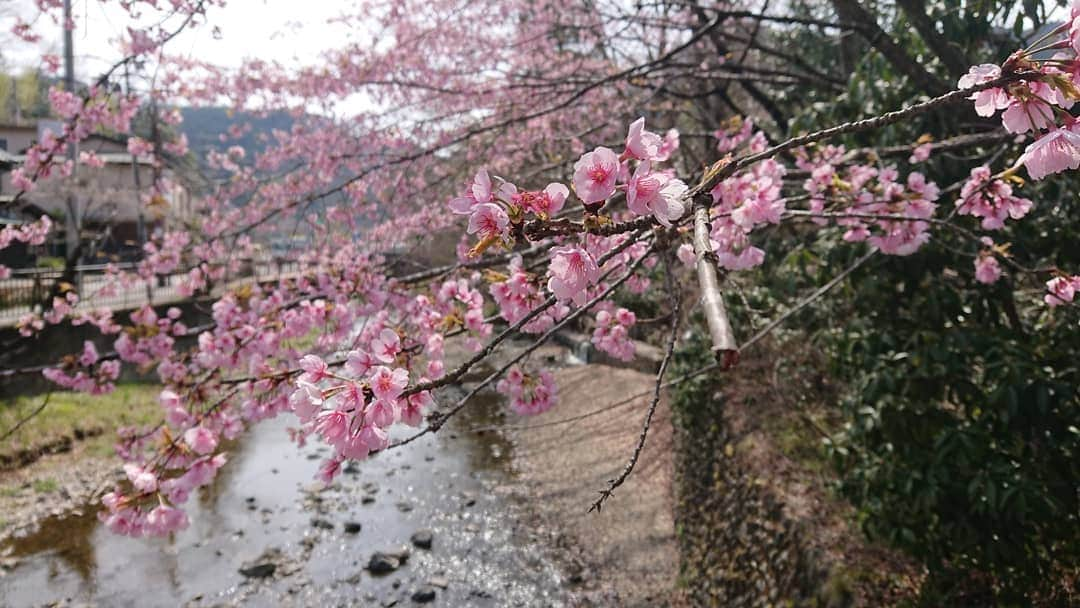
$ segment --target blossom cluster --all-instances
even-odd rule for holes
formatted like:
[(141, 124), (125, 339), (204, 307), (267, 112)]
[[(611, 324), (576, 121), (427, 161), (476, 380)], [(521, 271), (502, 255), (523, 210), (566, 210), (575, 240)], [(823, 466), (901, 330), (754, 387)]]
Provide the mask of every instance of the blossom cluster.
[[(0, 250), (5, 249), (15, 242), (20, 242), (29, 245), (42, 245), (52, 228), (52, 220), (47, 215), (42, 217), (37, 221), (19, 225), (7, 225), (0, 229)], [(10, 269), (0, 263), (0, 279), (8, 278), (10, 274)]]
[(120, 375), (120, 361), (113, 359), (102, 359), (92, 341), (85, 341), (82, 352), (78, 357), (70, 356), (65, 358), (61, 365), (46, 368), (42, 373), (47, 379), (64, 388), (96, 395), (112, 392), (115, 387), (114, 382)]
[[(919, 172), (910, 172), (902, 182), (895, 166), (878, 167), (868, 164), (851, 164), (841, 168), (829, 161), (816, 165), (803, 187), (810, 196), (810, 210), (812, 214), (837, 217), (837, 223), (848, 228), (842, 237), (849, 242), (867, 242), (886, 254), (903, 256), (912, 254), (928, 241), (930, 224), (927, 220), (933, 217), (941, 189)], [(831, 155), (838, 150), (826, 152)]]
[(956, 203), (958, 213), (962, 215), (970, 215), (981, 218), (981, 228), (988, 230), (1003, 229), (1006, 219), (1020, 220), (1034, 207), (1031, 200), (1013, 195), (1012, 186), (999, 176), (992, 176), (988, 166), (980, 166), (972, 169), (969, 179), (963, 185), (960, 196)]
[[(498, 309), (500, 317), (510, 324), (515, 324), (544, 302), (543, 286), (539, 278), (526, 270), (521, 256), (514, 256), (509, 263), (507, 275), (488, 274), (493, 278), (489, 291)], [(522, 331), (529, 333), (541, 333), (549, 329), (569, 312), (569, 306), (563, 302), (558, 302), (542, 312), (522, 327)]]
[[(960, 89), (989, 85), (1007, 75), (1022, 73), (1022, 78), (1007, 84), (985, 88), (972, 94), (976, 113), (984, 117), (990, 117), (1001, 111), (1002, 124), (1008, 132), (1018, 134), (1033, 133), (1035, 138), (1018, 160), (1033, 180), (1040, 180), (1048, 175), (1080, 167), (1080, 126), (1068, 111), (1080, 97), (1080, 65), (1075, 58), (1080, 51), (1080, 28), (1076, 27), (1080, 14), (1080, 2), (1072, 2), (1070, 19), (1053, 33), (1063, 37), (1041, 49), (1025, 49), (1012, 54), (1002, 65), (982, 64), (974, 66), (957, 82)], [(1034, 50), (1068, 49), (1069, 53), (1059, 53), (1050, 59), (1036, 59)]]
[(554, 377), (548, 370), (542, 370), (533, 374), (528, 373), (516, 366), (508, 371), (503, 379), (497, 383), (496, 389), (510, 398), (510, 405), (513, 410), (522, 415), (534, 415), (542, 413), (550, 409), (554, 404), (557, 397), (557, 388)]
[(601, 310), (596, 313), (595, 326), (591, 339), (591, 343), (600, 350), (619, 360), (626, 361), (632, 360), (635, 355), (635, 346), (629, 335), (630, 329), (636, 324), (636, 315), (631, 311), (625, 308), (620, 307), (613, 312), (606, 310)]

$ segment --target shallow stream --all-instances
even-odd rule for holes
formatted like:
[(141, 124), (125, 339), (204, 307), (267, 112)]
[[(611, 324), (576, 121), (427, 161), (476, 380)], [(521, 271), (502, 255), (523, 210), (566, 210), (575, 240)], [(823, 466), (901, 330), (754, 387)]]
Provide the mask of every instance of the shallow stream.
[[(566, 604), (569, 592), (558, 569), (518, 520), (520, 509), (509, 489), (514, 479), (509, 467), (511, 446), (494, 433), (475, 434), (464, 430), (501, 420), (500, 405), (490, 395), (467, 408), (441, 432), (349, 467), (335, 484), (326, 489), (312, 479), (327, 448), (313, 442), (301, 450), (289, 442), (285, 429), (296, 421), (288, 414), (256, 425), (229, 453), (229, 461), (213, 484), (189, 501), (190, 528), (168, 539), (131, 539), (110, 534), (98, 521), (92, 505), (45, 521), (35, 533), (8, 541), (0, 551), (18, 559), (18, 566), (0, 578), (0, 606), (81, 605), (116, 606), (241, 605), (264, 606), (370, 606), (414, 605), (413, 594), (424, 588), (435, 593), (434, 606), (554, 606)], [(410, 557), (395, 571), (378, 576), (364, 569), (374, 551), (408, 546)], [(426, 528), (434, 537), (429, 550), (411, 545), (410, 536)], [(241, 575), (241, 568), (270, 564), (274, 572), (262, 577)]]

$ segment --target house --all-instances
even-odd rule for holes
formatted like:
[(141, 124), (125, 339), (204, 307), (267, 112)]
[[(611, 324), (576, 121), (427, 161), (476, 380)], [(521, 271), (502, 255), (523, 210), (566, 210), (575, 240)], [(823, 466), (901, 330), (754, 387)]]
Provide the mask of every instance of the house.
[[(83, 258), (89, 263), (114, 259), (134, 259), (140, 255), (141, 242), (156, 228), (193, 219), (194, 210), (190, 194), (166, 167), (156, 168), (149, 157), (132, 158), (124, 140), (95, 135), (79, 143), (79, 152), (92, 152), (102, 162), (100, 167), (80, 161), (71, 177), (52, 177), (40, 181), (32, 191), (22, 194), (14, 205), (7, 203), (3, 208), (32, 206), (52, 216), (57, 223), (56, 238), (63, 242), (69, 208), (73, 208), (82, 241), (89, 244)], [(48, 130), (59, 131), (60, 122), (41, 120), (33, 124), (0, 124), (0, 198), (11, 199), (18, 195), (11, 182), (11, 170), (25, 161), (25, 152)], [(151, 186), (159, 175), (169, 185), (160, 197), (150, 198)], [(19, 219), (26, 214), (17, 209), (6, 209), (10, 219)]]

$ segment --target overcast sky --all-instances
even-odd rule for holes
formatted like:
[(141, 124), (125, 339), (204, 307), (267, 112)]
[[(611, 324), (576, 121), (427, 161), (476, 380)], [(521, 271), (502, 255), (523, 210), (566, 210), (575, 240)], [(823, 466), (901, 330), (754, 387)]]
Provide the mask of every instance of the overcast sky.
[[(305, 63), (311, 62), (322, 49), (340, 45), (350, 38), (350, 33), (341, 24), (327, 24), (328, 20), (352, 5), (346, 0), (229, 0), (224, 8), (212, 7), (208, 10), (208, 23), (184, 32), (167, 45), (167, 53), (187, 54), (225, 65), (237, 65), (244, 56), (290, 63), (297, 59)], [(76, 29), (74, 38), (77, 72), (80, 79), (88, 79), (103, 71), (122, 57), (115, 42), (124, 35), (131, 20), (115, 0), (73, 0)], [(62, 30), (45, 20), (39, 23), (39, 30), (46, 35), (36, 50), (9, 34), (17, 14), (31, 19), (36, 13), (33, 0), (0, 0), (0, 55), (10, 70), (13, 66), (38, 66), (43, 51), (62, 55)], [(213, 25), (220, 29), (220, 37), (214, 37)]]

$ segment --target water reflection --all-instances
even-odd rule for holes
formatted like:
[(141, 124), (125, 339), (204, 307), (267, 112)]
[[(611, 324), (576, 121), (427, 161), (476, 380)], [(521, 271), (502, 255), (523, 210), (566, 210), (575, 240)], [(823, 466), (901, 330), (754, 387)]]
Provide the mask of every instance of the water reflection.
[(10, 544), (11, 556), (18, 558), (37, 555), (48, 555), (53, 558), (49, 573), (49, 579), (55, 578), (62, 569), (76, 573), (85, 582), (92, 581), (96, 566), (94, 546), (92, 540), (94, 532), (99, 523), (93, 509), (85, 509), (73, 513), (54, 516), (45, 519), (38, 531), (32, 535), (13, 539)]

